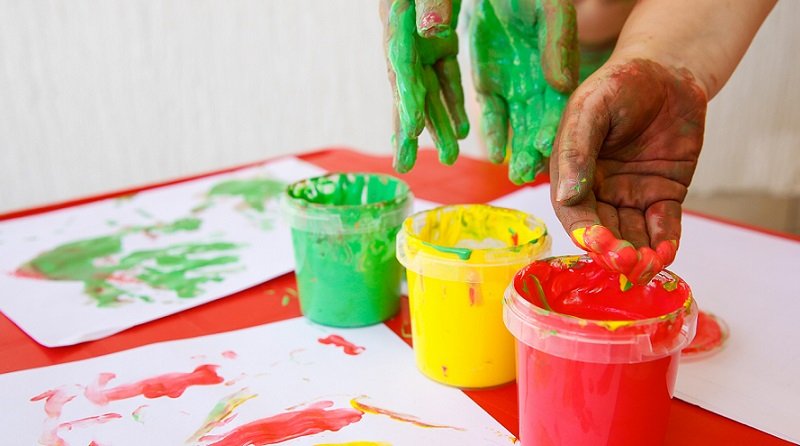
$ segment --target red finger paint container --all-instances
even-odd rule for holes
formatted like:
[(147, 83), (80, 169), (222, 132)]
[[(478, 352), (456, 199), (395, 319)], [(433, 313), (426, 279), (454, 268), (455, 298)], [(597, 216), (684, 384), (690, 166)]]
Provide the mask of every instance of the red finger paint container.
[(697, 318), (697, 308), (688, 285), (672, 272), (663, 271), (645, 286), (621, 287), (618, 274), (608, 272), (586, 257), (556, 257), (535, 262), (520, 270), (507, 290), (504, 302), (504, 319), (507, 327), (516, 338), (520, 421), (520, 438), (522, 446), (579, 445), (640, 446), (663, 444), (681, 351), (694, 337)]

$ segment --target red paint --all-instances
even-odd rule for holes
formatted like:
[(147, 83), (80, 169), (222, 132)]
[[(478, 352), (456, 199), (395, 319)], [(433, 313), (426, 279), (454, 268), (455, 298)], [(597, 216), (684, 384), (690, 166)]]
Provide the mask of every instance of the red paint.
[(609, 271), (624, 274), (631, 282), (642, 285), (648, 282), (665, 267), (672, 263), (675, 257), (678, 246), (677, 241), (670, 241), (666, 240), (659, 243), (655, 249), (648, 247), (635, 248), (629, 241), (617, 239), (609, 229), (600, 225), (595, 225), (586, 228), (583, 237), (583, 244), (573, 238), (577, 246), (587, 251), (592, 259)]
[(210, 446), (266, 445), (279, 443), (301, 437), (328, 431), (337, 431), (353, 423), (360, 421), (363, 415), (360, 411), (349, 408), (334, 409), (328, 410), (334, 404), (329, 401), (323, 401), (301, 410), (292, 411), (257, 420), (238, 427), (223, 435), (202, 437), (199, 441), (214, 441)]
[(687, 347), (682, 350), (682, 357), (693, 358), (702, 356), (716, 352), (723, 346), (728, 336), (728, 330), (723, 321), (711, 314), (701, 311), (698, 315), (697, 329), (695, 338)]
[(8, 274), (14, 277), (21, 278), (35, 279), (40, 280), (44, 280), (45, 278), (44, 274), (31, 267), (31, 268), (22, 267)]
[(45, 400), (45, 405), (44, 410), (49, 418), (56, 418), (60, 417), (64, 405), (73, 400), (76, 395), (67, 393), (64, 388), (57, 388), (55, 389), (49, 390), (31, 398), (30, 402)]
[[(665, 274), (660, 274), (646, 285), (634, 285), (626, 291), (621, 290), (618, 274), (610, 272), (594, 261), (584, 258), (570, 266), (557, 260), (546, 262), (536, 262), (525, 268), (523, 274), (518, 274), (515, 278), (515, 286), (523, 296), (539, 307), (550, 308), (555, 312), (592, 320), (603, 321), (607, 320), (626, 321), (657, 317), (671, 312), (683, 305), (690, 293), (689, 287), (683, 281), (677, 281)], [(543, 302), (538, 293), (537, 280), (546, 296), (546, 302)], [(673, 286), (673, 291), (667, 290)]]
[(476, 288), (475, 290), (474, 286), (470, 285), (469, 288), (469, 297), (470, 305), (473, 306), (477, 303)]
[(519, 244), (519, 237), (518, 233), (512, 233), (511, 238), (513, 247), (514, 246), (518, 246)]
[(222, 383), (224, 379), (215, 372), (218, 366), (205, 364), (197, 367), (192, 373), (170, 373), (119, 386), (109, 389), (104, 389), (107, 383), (117, 376), (112, 373), (103, 373), (99, 375), (95, 383), (88, 385), (84, 393), (87, 399), (96, 405), (105, 405), (112, 401), (135, 397), (140, 395), (150, 399), (166, 396), (172, 398), (180, 397), (188, 387), (199, 385), (212, 385)]
[(75, 427), (84, 427), (97, 424), (101, 424), (106, 423), (113, 420), (122, 418), (122, 415), (115, 413), (108, 413), (97, 416), (88, 417), (68, 422), (64, 422), (59, 425), (59, 429), (71, 430)]
[(346, 340), (342, 337), (338, 335), (330, 335), (326, 337), (318, 339), (318, 343), (329, 345), (333, 345), (338, 347), (342, 347), (344, 352), (349, 355), (357, 355), (365, 351), (365, 347), (357, 346)]
[[(523, 299), (543, 309), (549, 306), (553, 313), (534, 313), (526, 336), (541, 336), (549, 341), (538, 343), (533, 339), (518, 343), (518, 387), (520, 406), (520, 438), (523, 445), (602, 445), (635, 446), (661, 444), (665, 437), (680, 354), (679, 340), (684, 326), (684, 309), (692, 294), (687, 285), (663, 272), (645, 286), (635, 285), (627, 291), (621, 292), (617, 274), (609, 272), (594, 262), (584, 257), (563, 260), (555, 259), (535, 263), (523, 269), (514, 279), (515, 289)], [(612, 350), (612, 343), (638, 339), (630, 350)], [(636, 325), (612, 323), (606, 321), (637, 321)], [(647, 348), (635, 347), (640, 343), (653, 346), (654, 352)], [(651, 355), (651, 359), (633, 356), (643, 352)], [(612, 352), (624, 351), (629, 359)]]
[(237, 353), (231, 350), (229, 350), (221, 353), (221, 354), (224, 358), (231, 359), (235, 359), (238, 357)]
[(654, 361), (632, 364), (606, 364), (579, 362), (550, 355), (532, 348), (520, 342), (518, 346), (518, 387), (520, 406), (520, 439), (522, 445), (599, 445), (636, 446), (660, 444), (665, 435), (678, 363), (677, 354)]
[(421, 17), (419, 25), (421, 31), (425, 31), (435, 27), (442, 24), (443, 20), (439, 14), (435, 12), (428, 12)]

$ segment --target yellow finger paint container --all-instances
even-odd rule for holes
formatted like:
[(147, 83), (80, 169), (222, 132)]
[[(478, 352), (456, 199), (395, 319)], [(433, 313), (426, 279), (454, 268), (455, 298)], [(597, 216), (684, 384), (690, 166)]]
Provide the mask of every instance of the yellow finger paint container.
[(486, 205), (456, 205), (440, 207), (413, 215), (405, 220), (397, 240), (397, 257), (407, 270), (413, 342), (417, 367), (429, 378), (445, 384), (462, 388), (486, 388), (510, 382), (515, 379), (515, 341), (504, 325), (502, 316), (504, 292), (516, 272), (534, 260), (549, 255), (551, 241), (543, 222), (523, 212)]

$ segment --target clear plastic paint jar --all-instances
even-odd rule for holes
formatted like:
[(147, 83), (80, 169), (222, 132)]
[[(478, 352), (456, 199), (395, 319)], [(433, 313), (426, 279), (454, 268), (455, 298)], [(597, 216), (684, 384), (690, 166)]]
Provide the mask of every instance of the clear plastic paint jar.
[(366, 326), (386, 320), (395, 314), (399, 308), (400, 286), (402, 271), (395, 254), (395, 239), (402, 223), (411, 210), (413, 197), (407, 184), (392, 176), (364, 173), (334, 173), (297, 182), (287, 187), (283, 202), (283, 211), (291, 227), (301, 312), (312, 321), (320, 324), (341, 327)]
[(684, 281), (669, 271), (662, 271), (647, 286), (635, 286), (622, 292), (618, 274), (608, 273), (586, 257), (557, 257), (532, 263), (516, 274), (506, 293), (503, 317), (509, 330), (517, 338), (520, 438), (522, 446), (555, 445), (597, 445), (634, 446), (663, 444), (681, 351), (694, 337), (697, 318), (697, 308), (690, 289)]
[(500, 385), (515, 380), (514, 340), (503, 325), (502, 314), (503, 293), (515, 272), (528, 263), (548, 254), (551, 243), (545, 225), (538, 219), (519, 211), (483, 205), (458, 205), (441, 207), (411, 216), (404, 223), (397, 240), (398, 259), (407, 269), (412, 333), (416, 363), (423, 374), (436, 381), (461, 388), (482, 388)]

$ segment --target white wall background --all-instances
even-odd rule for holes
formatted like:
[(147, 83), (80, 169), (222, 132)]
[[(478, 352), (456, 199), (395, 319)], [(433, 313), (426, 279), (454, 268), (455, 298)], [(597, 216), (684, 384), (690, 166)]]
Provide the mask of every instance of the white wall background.
[[(0, 211), (94, 193), (213, 169), (276, 155), (332, 145), (347, 145), (375, 153), (389, 154), (390, 98), (381, 44), (381, 30), (375, 0), (52, 0), (0, 0)], [(800, 14), (800, 1), (782, 0), (771, 15), (736, 74), (710, 108), (705, 153), (693, 187), (696, 192), (763, 190), (784, 194), (800, 194), (800, 29), (795, 23)], [(472, 106), (473, 135), (462, 145), (462, 152), (480, 155), (475, 110)], [(466, 50), (461, 65), (468, 74)]]

